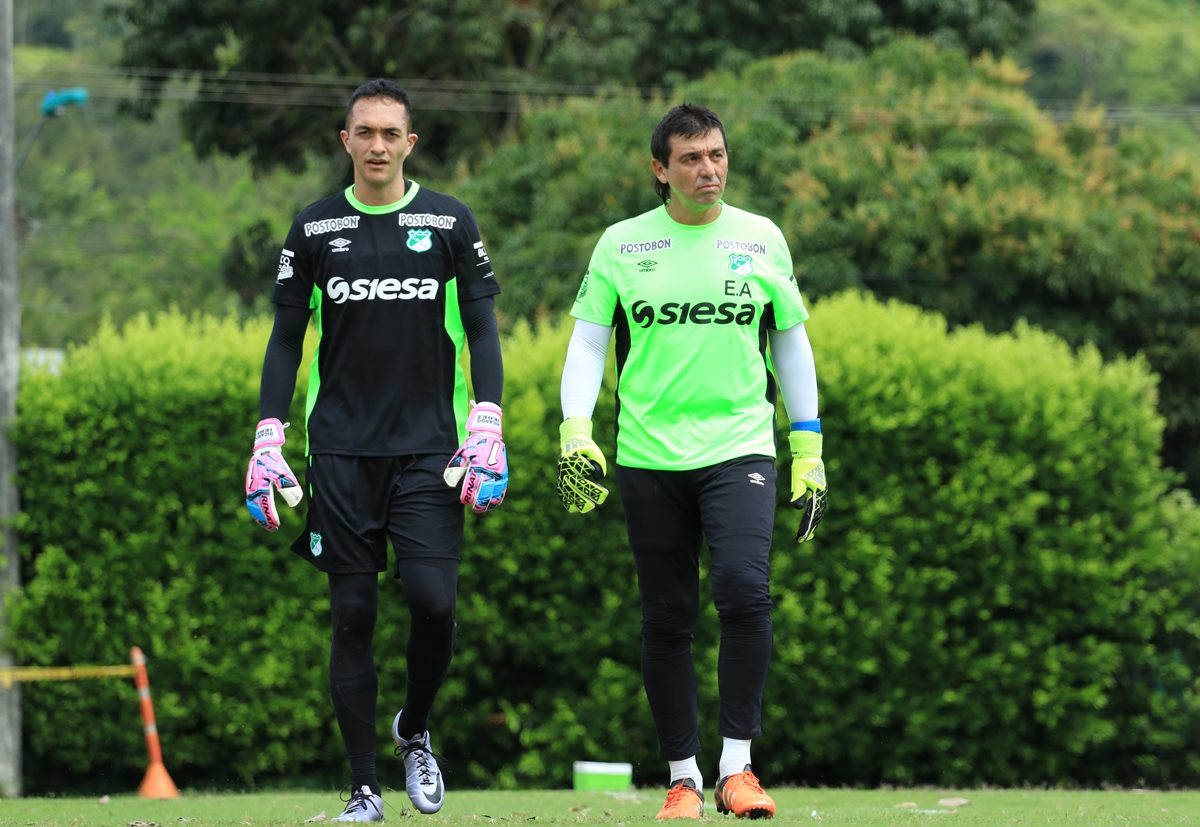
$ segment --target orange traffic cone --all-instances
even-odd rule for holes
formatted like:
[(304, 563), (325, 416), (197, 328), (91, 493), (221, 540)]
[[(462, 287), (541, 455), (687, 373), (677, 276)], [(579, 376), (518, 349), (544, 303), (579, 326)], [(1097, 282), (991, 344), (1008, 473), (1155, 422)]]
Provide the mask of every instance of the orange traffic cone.
[(138, 790), (141, 797), (162, 799), (178, 797), (179, 793), (164, 764), (151, 699), (145, 656), (138, 646), (134, 646), (130, 652), (135, 671), (135, 683), (139, 696), (150, 763)]

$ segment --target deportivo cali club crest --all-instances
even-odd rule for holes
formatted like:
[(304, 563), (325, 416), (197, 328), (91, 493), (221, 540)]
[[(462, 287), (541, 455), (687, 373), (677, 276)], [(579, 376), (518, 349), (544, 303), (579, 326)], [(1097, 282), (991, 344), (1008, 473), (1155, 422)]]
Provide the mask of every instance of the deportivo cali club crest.
[(745, 276), (749, 275), (753, 272), (752, 259), (750, 255), (746, 254), (735, 254), (729, 255), (729, 270), (738, 275)]
[(318, 533), (310, 531), (310, 551), (314, 557), (319, 557), (322, 553), (322, 536)]
[(432, 246), (431, 236), (432, 232), (430, 229), (410, 229), (408, 232), (407, 246), (415, 252), (421, 253), (430, 250)]

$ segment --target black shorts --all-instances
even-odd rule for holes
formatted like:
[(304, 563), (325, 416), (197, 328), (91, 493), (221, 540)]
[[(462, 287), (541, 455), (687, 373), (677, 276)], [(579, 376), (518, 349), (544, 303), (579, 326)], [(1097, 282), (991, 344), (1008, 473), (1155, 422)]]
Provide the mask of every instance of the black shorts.
[[(729, 582), (741, 581), (750, 570), (756, 589), (767, 595), (769, 576), (769, 560), (776, 503), (776, 476), (775, 459), (752, 454), (694, 470), (668, 471), (617, 466), (616, 477), (625, 514), (630, 545), (651, 590), (667, 582), (659, 566), (691, 572), (695, 578), (701, 542), (706, 540), (712, 557), (713, 574)], [(725, 570), (730, 567), (739, 570), (738, 578), (731, 577)]]
[(397, 560), (428, 558), (460, 560), (464, 537), (465, 513), (457, 488), (449, 487), (441, 477), (451, 455), (374, 457), (316, 454), (309, 458), (306, 477), (308, 500), (307, 530), (292, 543), (292, 550), (320, 570), (331, 573), (360, 573), (381, 572), (387, 569), (387, 540), (390, 536)]

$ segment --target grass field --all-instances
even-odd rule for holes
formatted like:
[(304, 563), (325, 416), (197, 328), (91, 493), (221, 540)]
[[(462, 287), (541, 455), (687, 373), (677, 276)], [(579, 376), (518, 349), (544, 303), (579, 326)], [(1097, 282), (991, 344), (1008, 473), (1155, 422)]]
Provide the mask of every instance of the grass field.
[[(1200, 792), (1009, 790), (864, 790), (781, 788), (771, 790), (779, 808), (772, 825), (871, 827), (878, 825), (944, 825), (956, 827), (1002, 827), (1006, 825), (1075, 825), (1095, 827), (1110, 825), (1200, 825)], [(145, 800), (132, 795), (107, 798), (37, 798), (0, 800), (0, 825), (19, 827), (221, 827), (320, 824), (342, 811), (337, 791), (323, 792), (232, 794), (187, 793), (170, 800)], [(384, 791), (388, 822), (450, 827), (489, 825), (651, 825), (664, 796), (661, 790), (642, 790), (620, 793), (557, 791), (451, 791), (443, 811), (430, 817), (414, 813), (403, 791)], [(704, 823), (737, 824), (731, 816), (717, 816), (709, 790)], [(938, 804), (951, 799), (965, 799), (967, 803)]]

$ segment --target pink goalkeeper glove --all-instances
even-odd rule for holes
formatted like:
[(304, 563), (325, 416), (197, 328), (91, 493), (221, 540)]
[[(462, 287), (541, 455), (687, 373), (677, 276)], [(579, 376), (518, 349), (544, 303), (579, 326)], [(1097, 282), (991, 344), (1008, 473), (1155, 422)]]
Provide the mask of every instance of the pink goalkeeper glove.
[(279, 516), (274, 504), (274, 489), (278, 489), (288, 506), (294, 507), (301, 501), (303, 494), (296, 477), (284, 459), (280, 449), (285, 442), (284, 427), (278, 419), (270, 418), (260, 421), (256, 429), (255, 440), (246, 478), (246, 505), (254, 521), (269, 531), (276, 531), (280, 525)]
[(504, 499), (509, 478), (506, 450), (501, 434), (502, 413), (498, 404), (483, 402), (472, 407), (467, 422), (468, 435), (462, 446), (453, 456), (443, 474), (446, 484), (454, 488), (461, 484), (460, 500), (463, 504), (470, 505), (475, 513), (483, 513), (499, 506)]

